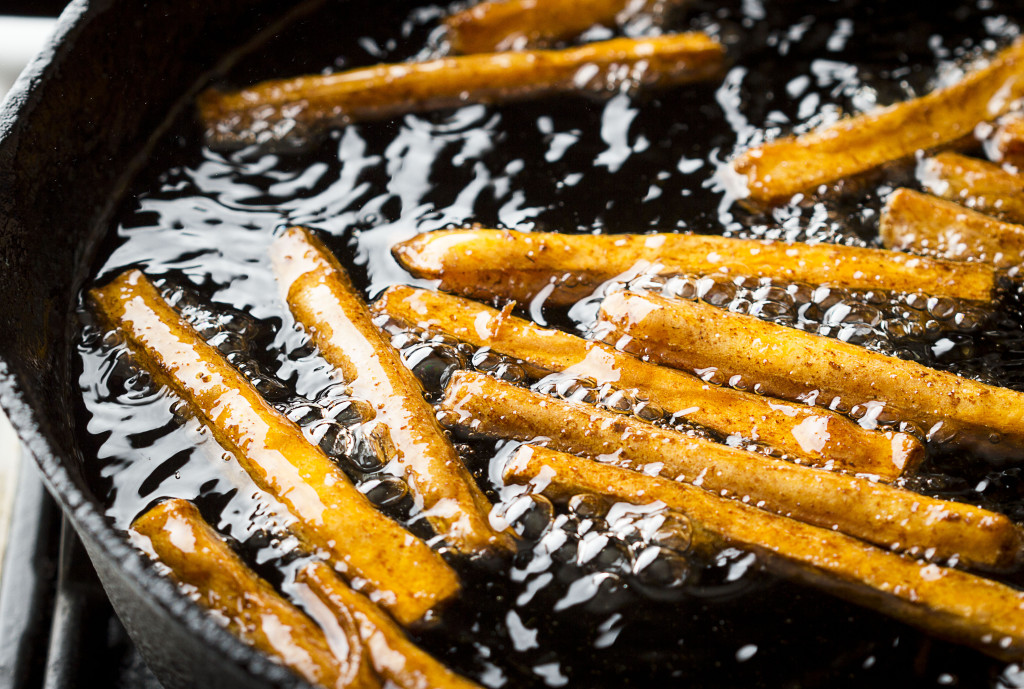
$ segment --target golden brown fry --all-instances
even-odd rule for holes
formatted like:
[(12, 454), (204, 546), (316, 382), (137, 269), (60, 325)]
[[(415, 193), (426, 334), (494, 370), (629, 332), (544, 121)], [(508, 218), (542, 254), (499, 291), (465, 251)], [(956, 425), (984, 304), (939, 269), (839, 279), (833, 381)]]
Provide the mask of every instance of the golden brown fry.
[[(961, 441), (978, 443), (978, 450), (997, 453), (1001, 444), (1019, 447), (1024, 440), (1024, 393), (989, 385), (874, 352), (851, 344), (693, 302), (623, 292), (608, 296), (602, 304), (601, 319), (613, 329), (605, 339), (651, 360), (683, 370), (714, 367), (726, 375), (739, 375), (762, 386), (766, 394), (793, 400), (813, 401), (828, 406), (838, 397), (847, 406), (878, 400), (899, 417), (922, 424), (931, 437), (945, 438), (958, 431)], [(997, 433), (1000, 446), (988, 440)]]
[(338, 570), (404, 625), (413, 624), (460, 589), (454, 571), (427, 544), (378, 511), (319, 448), (309, 443), (300, 429), (264, 400), (248, 381), (179, 317), (142, 273), (132, 269), (90, 293), (97, 313), (111, 326), (119, 328), (147, 371), (185, 400), (221, 445), (233, 451), (239, 462), (258, 486), (276, 497), (297, 519), (289, 528), (307, 548), (324, 551)]
[(461, 552), (480, 552), (495, 548), (514, 550), (514, 540), (509, 534), (496, 531), (489, 524), (490, 503), (479, 488), (440, 427), (417, 379), (403, 364), (399, 354), (371, 320), (370, 312), (352, 285), (346, 273), (328, 249), (306, 229), (295, 226), (276, 241), (271, 250), (275, 273), (296, 321), (306, 329), (327, 361), (342, 371), (355, 397), (368, 401), (376, 412), (374, 421), (393, 449), (393, 459), (401, 468), (419, 507), (423, 508), (430, 524), (452, 547)]
[(1011, 114), (1001, 119), (992, 136), (996, 156), (1001, 160), (1009, 162), (1020, 168), (1020, 162), (1024, 162), (1024, 118), (1019, 114)]
[(996, 286), (996, 272), (988, 266), (930, 259), (884, 250), (833, 245), (774, 242), (685, 234), (619, 235), (575, 235), (555, 233), (527, 233), (503, 230), (449, 230), (421, 234), (392, 248), (393, 254), (403, 267), (417, 277), (440, 279), (442, 289), (483, 300), (498, 296), (526, 303), (541, 294), (550, 304), (570, 304), (591, 293), (602, 282), (630, 271), (664, 274), (714, 274), (766, 277), (785, 282), (795, 281), (866, 290), (924, 291), (928, 293), (990, 302)]
[(130, 530), (140, 537), (140, 546), (170, 570), (171, 577), (179, 584), (188, 587), (192, 600), (216, 613), (215, 618), (246, 643), (266, 653), (313, 684), (338, 689), (345, 687), (369, 689), (382, 686), (369, 663), (368, 648), (352, 620), (346, 625), (341, 617), (336, 625), (342, 632), (337, 639), (331, 639), (305, 615), (278, 595), (269, 584), (260, 578), (241, 560), (203, 519), (196, 507), (186, 500), (174, 499), (159, 504), (135, 520)]
[(1022, 536), (1017, 527), (1005, 516), (960, 503), (938, 500), (863, 478), (803, 466), (703, 440), (585, 404), (560, 400), (473, 372), (459, 371), (452, 376), (440, 406), (446, 424), (472, 434), (544, 443), (557, 450), (600, 458), (632, 469), (692, 483), (715, 494), (730, 495), (809, 524), (838, 530), (884, 547), (942, 559), (956, 557), (964, 563), (993, 568), (1013, 567), (1021, 556)]
[(685, 514), (691, 522), (694, 548), (718, 550), (728, 545), (754, 551), (771, 571), (786, 577), (793, 578), (896, 618), (943, 638), (969, 645), (1003, 660), (1020, 660), (1024, 655), (1024, 594), (1005, 585), (958, 570), (925, 563), (873, 547), (848, 536), (769, 513), (682, 484), (536, 447), (524, 446), (516, 451), (505, 470), (505, 481), (523, 484), (530, 483), (553, 499), (564, 499), (579, 493), (590, 493), (640, 505), (658, 501)]
[(197, 104), (211, 144), (226, 146), (268, 142), (362, 120), (383, 119), (403, 113), (462, 106), (473, 103), (493, 103), (527, 99), (552, 93), (586, 91), (611, 94), (614, 81), (624, 78), (642, 85), (677, 84), (712, 78), (721, 72), (725, 49), (710, 36), (700, 33), (686, 33), (641, 39), (618, 38), (563, 50), (484, 54), (440, 59), (425, 62), (381, 65), (327, 75), (314, 75), (264, 82), (236, 92), (208, 90), (199, 96)]
[(799, 192), (814, 192), (817, 188), (910, 156), (919, 150), (933, 150), (970, 135), (979, 123), (991, 121), (1007, 111), (1014, 101), (1024, 96), (1024, 41), (1018, 41), (994, 57), (988, 65), (968, 75), (957, 84), (880, 110), (849, 118), (800, 136), (783, 138), (753, 148), (740, 155), (733, 163), (734, 170), (745, 179), (750, 200), (760, 203), (785, 202)]
[[(314, 561), (304, 566), (296, 574), (297, 596), (304, 601), (314, 598), (324, 605), (328, 615), (353, 619), (361, 639), (368, 651), (371, 663), (379, 676), (391, 685), (404, 689), (480, 689), (479, 685), (455, 673), (411, 642), (397, 625), (373, 603), (347, 586), (330, 568), (320, 562)], [(311, 613), (316, 620), (318, 615)]]
[(932, 193), (981, 212), (995, 215), (1014, 222), (1024, 222), (1024, 175), (1008, 172), (996, 164), (970, 157), (952, 153), (943, 153), (921, 162), (919, 173), (923, 187)]
[(890, 196), (880, 217), (879, 230), (885, 246), (892, 249), (909, 250), (953, 260), (979, 260), (1001, 268), (1011, 268), (1024, 263), (1024, 226), (1007, 223), (968, 209), (956, 203), (901, 187)]
[(726, 434), (737, 434), (782, 450), (792, 458), (832, 468), (875, 474), (888, 481), (914, 469), (925, 453), (921, 443), (908, 434), (870, 432), (836, 413), (707, 384), (696, 378), (664, 367), (653, 366), (598, 342), (590, 342), (564, 332), (541, 328), (530, 322), (456, 296), (404, 286), (392, 286), (374, 305), (374, 310), (402, 324), (441, 332), (478, 347), (488, 347), (549, 372), (563, 372), (604, 382), (611, 382), (621, 390), (635, 389), (665, 411)]
[(453, 14), (444, 20), (453, 51), (464, 54), (507, 51), (546, 45), (551, 41), (570, 38), (595, 25), (614, 25), (621, 16), (636, 13), (655, 3), (650, 0), (531, 0), (485, 0), (465, 10)]

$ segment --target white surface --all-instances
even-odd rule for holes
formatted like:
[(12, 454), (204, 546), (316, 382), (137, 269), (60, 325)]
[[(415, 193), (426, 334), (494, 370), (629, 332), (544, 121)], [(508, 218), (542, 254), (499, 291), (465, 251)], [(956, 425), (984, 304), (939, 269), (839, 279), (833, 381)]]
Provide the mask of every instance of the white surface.
[[(54, 19), (9, 17), (0, 16), (0, 102), (24, 67), (36, 54), (53, 31), (55, 24)], [(4, 552), (7, 543), (12, 506), (21, 454), (21, 446), (6, 416), (0, 410), (0, 555)], [(2, 557), (0, 557), (0, 575), (2, 575)]]
[(0, 16), (0, 99), (5, 95), (24, 67), (39, 50), (47, 38), (52, 34), (56, 21), (48, 18), (35, 18)]

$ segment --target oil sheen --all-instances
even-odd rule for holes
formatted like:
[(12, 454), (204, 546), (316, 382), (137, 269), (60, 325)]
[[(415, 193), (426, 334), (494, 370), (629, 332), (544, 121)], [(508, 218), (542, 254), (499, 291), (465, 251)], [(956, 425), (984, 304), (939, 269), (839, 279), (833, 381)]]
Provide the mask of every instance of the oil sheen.
[[(908, 12), (906, 2), (782, 2), (697, 0), (678, 5), (657, 23), (641, 17), (619, 30), (630, 36), (665, 30), (703, 29), (725, 43), (729, 56), (723, 80), (648, 92), (618, 89), (602, 98), (561, 96), (502, 106), (473, 106), (351, 125), (300, 150), (216, 152), (206, 147), (192, 110), (179, 117), (124, 201), (94, 274), (98, 283), (134, 266), (152, 276), (175, 307), (311, 439), (336, 459), (368, 497), (421, 536), (432, 537), (400, 478), (381, 465), (362, 429), (367, 402), (354, 397), (294, 324), (270, 270), (268, 247), (284, 226), (306, 225), (319, 231), (369, 301), (393, 284), (433, 285), (406, 274), (390, 255), (392, 245), (427, 230), (469, 226), (589, 233), (676, 231), (876, 246), (880, 203), (895, 186), (920, 187), (911, 162), (856, 181), (825, 200), (803, 200), (757, 215), (737, 204), (725, 164), (735, 152), (769, 137), (808, 130), (838, 117), (905, 99), (957, 81), (971, 64), (1016, 37), (1024, 12), (1012, 2), (941, 3), (928, 13)], [(654, 507), (607, 506), (585, 495), (558, 506), (500, 482), (500, 468), (516, 445), (456, 437), (457, 449), (504, 519), (523, 536), (518, 554), (507, 562), (452, 560), (465, 584), (463, 595), (417, 641), (453, 668), (488, 687), (757, 686), (1024, 686), (1024, 672), (830, 596), (771, 577), (749, 553), (729, 549), (704, 559), (688, 551), (685, 519)], [(121, 530), (150, 505), (169, 496), (195, 500), (210, 523), (235, 540), (247, 562), (275, 585), (286, 581), (301, 558), (282, 527), (289, 519), (168, 391), (156, 388), (115, 336), (103, 333), (83, 306), (79, 364), (88, 477), (112, 524)], [(994, 308), (918, 294), (863, 293), (759, 280), (677, 276), (633, 279), (630, 287), (714, 304), (996, 384), (1024, 389), (1024, 312), (1013, 284)], [(224, 82), (238, 86), (269, 78), (429, 57), (445, 46), (437, 24), (447, 8), (353, 1), (330, 3), (250, 52)], [(584, 400), (665, 425), (672, 421), (641, 397), (597, 381), (540, 375), (516, 361), (429, 332), (389, 330), (432, 401), (453, 369), (475, 369), (564, 398)], [(927, 494), (984, 505), (1024, 522), (1024, 482), (1017, 461), (993, 461), (952, 451), (935, 438), (924, 466), (907, 486)], [(536, 301), (518, 307), (521, 316), (585, 336), (593, 325), (599, 293), (565, 310)], [(866, 424), (916, 429), (852, 403), (847, 413)], [(708, 382), (750, 388), (756, 381), (725, 380), (708, 371)], [(595, 28), (584, 39), (611, 37), (613, 31)], [(706, 429), (683, 426), (686, 432), (716, 438)]]

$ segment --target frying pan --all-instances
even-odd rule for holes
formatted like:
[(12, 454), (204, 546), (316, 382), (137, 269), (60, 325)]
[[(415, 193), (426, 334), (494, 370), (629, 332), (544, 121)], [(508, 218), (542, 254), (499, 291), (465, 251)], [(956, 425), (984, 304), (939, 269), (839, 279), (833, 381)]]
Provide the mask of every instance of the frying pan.
[(0, 110), (0, 335), (0, 401), (53, 494), (79, 534), (112, 603), (150, 668), (167, 687), (309, 687), (286, 669), (272, 663), (237, 640), (177, 593), (171, 582), (155, 574), (138, 553), (106, 524), (83, 476), (73, 400), (77, 385), (70, 366), (77, 320), (73, 315), (76, 299), (117, 201), (172, 115), (188, 102), (204, 75), (231, 62), (233, 49), (261, 33), (271, 33), (287, 14), (304, 11), (311, 4), (282, 0), (76, 0), (64, 11), (52, 42), (22, 75)]

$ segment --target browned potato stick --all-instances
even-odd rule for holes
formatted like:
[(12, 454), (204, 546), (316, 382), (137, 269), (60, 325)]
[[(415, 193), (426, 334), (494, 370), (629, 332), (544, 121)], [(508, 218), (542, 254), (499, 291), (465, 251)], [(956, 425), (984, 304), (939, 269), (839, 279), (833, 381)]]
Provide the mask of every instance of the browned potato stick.
[(453, 51), (463, 54), (497, 52), (539, 46), (555, 40), (571, 38), (596, 25), (614, 25), (621, 14), (642, 9), (653, 2), (646, 0), (588, 0), (486, 0), (454, 14), (444, 20)]
[(259, 487), (276, 497), (297, 519), (289, 528), (307, 548), (323, 551), (336, 568), (376, 602), (385, 607), (403, 625), (413, 624), (459, 590), (459, 581), (453, 570), (428, 545), (382, 514), (356, 489), (336, 464), (303, 436), (302, 431), (262, 398), (252, 385), (178, 315), (139, 270), (130, 270), (89, 294), (101, 318), (122, 332), (144, 368), (184, 399), (221, 445), (232, 450), (243, 467)]
[(196, 102), (212, 143), (243, 145), (279, 138), (294, 126), (309, 131), (330, 126), (340, 126), (355, 121), (389, 118), (398, 114), (481, 103), (492, 103), (527, 99), (553, 93), (585, 91), (611, 93), (610, 83), (627, 75), (630, 80), (643, 85), (677, 84), (713, 78), (721, 72), (725, 49), (708, 35), (694, 32), (639, 39), (619, 38), (561, 50), (482, 54), (439, 59), (417, 63), (386, 64), (327, 75), (313, 75), (264, 82), (233, 93), (207, 89)]
[(977, 124), (991, 121), (1006, 112), (1016, 100), (1024, 96), (1024, 41), (1017, 41), (994, 57), (988, 65), (971, 73), (958, 83), (930, 94), (869, 113), (843, 119), (833, 124), (799, 136), (782, 138), (747, 150), (733, 162), (733, 169), (746, 180), (750, 199), (758, 203), (785, 202), (797, 193), (814, 191), (819, 187), (912, 156), (917, 150), (933, 150), (972, 134)]
[(998, 165), (978, 159), (953, 153), (942, 153), (924, 161), (920, 167), (921, 184), (932, 193), (981, 212), (995, 215), (1011, 221), (1024, 223), (1024, 175), (1008, 172)]
[(757, 506), (814, 525), (837, 530), (884, 547), (942, 559), (955, 557), (966, 564), (998, 569), (1014, 566), (1021, 555), (1022, 537), (1017, 527), (1005, 516), (965, 504), (938, 500), (863, 478), (808, 467), (721, 445), (658, 427), (638, 419), (584, 404), (559, 400), (477, 373), (459, 370), (451, 378), (440, 406), (446, 424), (472, 434), (543, 443), (561, 451), (603, 458), (629, 468), (691, 483), (716, 494), (734, 496)]
[(507, 482), (533, 485), (552, 499), (564, 499), (583, 492), (639, 505), (659, 501), (685, 514), (690, 520), (695, 548), (717, 550), (728, 545), (754, 551), (770, 571), (793, 578), (953, 641), (969, 645), (1006, 661), (1024, 658), (1024, 593), (986, 578), (890, 553), (840, 533), (805, 524), (679, 483), (536, 447), (523, 446), (514, 453), (503, 474)]
[(373, 603), (347, 586), (330, 568), (317, 560), (302, 567), (296, 574), (296, 584), (323, 603), (328, 613), (339, 618), (352, 618), (362, 642), (368, 650), (370, 661), (379, 676), (393, 686), (403, 689), (480, 689), (479, 685), (455, 673), (411, 642), (402, 630)]
[(871, 432), (835, 413), (707, 384), (692, 376), (663, 367), (654, 366), (598, 342), (591, 342), (564, 332), (542, 328), (530, 322), (456, 296), (404, 286), (392, 286), (374, 305), (374, 310), (402, 324), (443, 333), (478, 347), (486, 347), (550, 372), (565, 371), (602, 382), (611, 381), (622, 390), (635, 389), (665, 411), (726, 434), (737, 434), (782, 450), (792, 458), (839, 469), (877, 475), (887, 481), (915, 468), (924, 455), (923, 444), (907, 434)]
[(683, 370), (713, 366), (726, 375), (739, 375), (762, 386), (766, 394), (793, 400), (812, 400), (828, 406), (837, 396), (848, 406), (878, 399), (902, 418), (922, 424), (932, 437), (945, 437), (955, 431), (968, 436), (961, 441), (980, 442), (981, 448), (994, 452), (999, 448), (987, 439), (997, 433), (1001, 444), (1019, 446), (1024, 440), (1024, 394), (1009, 389), (987, 385), (912, 362), (876, 353), (861, 347), (702, 304), (627, 292), (612, 294), (602, 304), (601, 319), (614, 329), (605, 338), (651, 360)]
[(892, 249), (909, 250), (953, 260), (979, 260), (1001, 268), (1011, 268), (1024, 263), (1024, 226), (1004, 222), (949, 201), (901, 187), (890, 196), (880, 216), (879, 231), (885, 246)]
[(391, 251), (404, 268), (417, 277), (439, 279), (444, 290), (482, 299), (500, 297), (525, 302), (543, 293), (549, 304), (571, 304), (588, 295), (602, 282), (631, 271), (665, 274), (714, 274), (766, 277), (785, 282), (795, 281), (865, 290), (921, 291), (938, 296), (990, 301), (996, 286), (996, 272), (989, 266), (931, 259), (885, 250), (834, 245), (774, 242), (686, 234), (604, 235), (518, 232), (505, 230), (446, 230), (421, 234), (397, 245)]
[(371, 314), (342, 267), (326, 247), (305, 228), (291, 228), (275, 242), (271, 250), (275, 274), (282, 287), (293, 316), (310, 334), (324, 359), (342, 371), (355, 397), (368, 401), (376, 412), (375, 421), (394, 449), (393, 459), (401, 468), (419, 507), (423, 509), (430, 524), (452, 547), (461, 552), (480, 552), (495, 548), (514, 550), (514, 540), (509, 534), (495, 531), (489, 524), (490, 503), (475, 482), (438, 423), (417, 379), (403, 364), (400, 355), (371, 320)]
[(272, 587), (253, 572), (203, 519), (196, 507), (186, 500), (174, 499), (159, 504), (135, 520), (130, 530), (142, 538), (140, 545), (169, 570), (172, 578), (187, 589), (192, 599), (203, 607), (215, 612), (215, 618), (246, 643), (266, 653), (313, 684), (331, 688), (373, 688), (382, 686), (370, 664), (365, 644), (356, 625), (339, 625), (343, 638), (331, 641), (315, 623), (276, 593)]
[(1024, 118), (1018, 114), (1005, 117), (998, 125), (994, 138), (995, 147), (1000, 159), (1007, 160), (1016, 164), (1021, 162), (1024, 155)]

